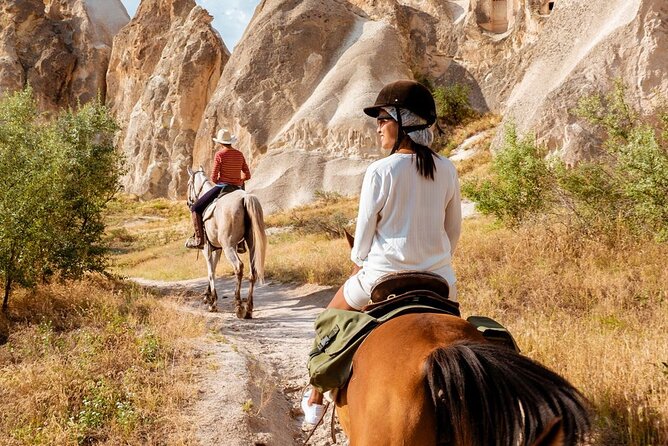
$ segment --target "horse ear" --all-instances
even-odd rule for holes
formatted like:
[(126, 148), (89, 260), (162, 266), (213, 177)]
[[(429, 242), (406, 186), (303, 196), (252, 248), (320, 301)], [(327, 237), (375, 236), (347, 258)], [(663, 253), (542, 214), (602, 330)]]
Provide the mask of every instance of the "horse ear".
[(354, 238), (346, 229), (342, 229), (345, 234), (345, 236), (350, 247), (352, 250), (352, 248), (354, 244)]
[(202, 165), (200, 163), (199, 170), (203, 172), (204, 172), (204, 169)]
[(190, 166), (187, 167), (187, 171), (190, 177), (191, 176), (193, 175), (193, 172)]
[(565, 434), (563, 425), (563, 421), (561, 417), (557, 417), (548, 424), (545, 429), (532, 445), (533, 446), (565, 446)]

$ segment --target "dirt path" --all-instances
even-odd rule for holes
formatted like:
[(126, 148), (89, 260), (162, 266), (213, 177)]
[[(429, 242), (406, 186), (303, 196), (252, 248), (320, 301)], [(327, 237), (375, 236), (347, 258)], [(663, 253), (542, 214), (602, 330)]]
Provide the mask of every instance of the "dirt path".
[[(314, 319), (330, 300), (334, 292), (331, 288), (313, 285), (268, 284), (256, 288), (254, 320), (238, 320), (233, 313), (233, 280), (224, 278), (217, 281), (219, 313), (209, 313), (199, 297), (206, 288), (206, 278), (177, 282), (161, 282), (142, 279), (132, 279), (137, 283), (177, 299), (181, 310), (205, 316), (209, 334), (196, 342), (196, 348), (204, 355), (207, 366), (202, 368), (199, 378), (199, 399), (194, 408), (193, 421), (196, 425), (199, 441), (203, 446), (214, 445), (234, 446), (263, 445), (271, 446), (300, 445), (306, 436), (300, 404), (302, 390), (307, 383), (306, 359), (312, 344)], [(326, 418), (327, 425), (318, 429), (309, 444), (315, 446), (331, 445), (328, 414)], [(338, 432), (339, 444), (344, 444), (343, 435)]]

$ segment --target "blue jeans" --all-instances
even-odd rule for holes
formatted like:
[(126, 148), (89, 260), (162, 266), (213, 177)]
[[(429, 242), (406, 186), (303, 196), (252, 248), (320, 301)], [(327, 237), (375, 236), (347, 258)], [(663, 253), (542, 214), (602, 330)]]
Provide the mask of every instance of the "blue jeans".
[(208, 191), (197, 200), (190, 208), (192, 212), (195, 212), (201, 215), (209, 204), (214, 201), (219, 194), (221, 190), (226, 184), (217, 185)]

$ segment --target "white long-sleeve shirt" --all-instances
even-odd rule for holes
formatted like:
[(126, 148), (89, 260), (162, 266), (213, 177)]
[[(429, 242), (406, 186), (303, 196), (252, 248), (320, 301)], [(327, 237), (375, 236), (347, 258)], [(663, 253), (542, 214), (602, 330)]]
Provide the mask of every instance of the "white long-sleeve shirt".
[(454, 165), (446, 157), (434, 157), (435, 166), (434, 181), (424, 177), (417, 172), (415, 155), (396, 153), (371, 164), (367, 169), (362, 186), (354, 245), (351, 252), (351, 260), (364, 269), (364, 288), (369, 289), (378, 278), (386, 273), (407, 270), (419, 270), (430, 271), (442, 276), (451, 284), (457, 282), (451, 264), (451, 259), (461, 233), (461, 203), (458, 177)]

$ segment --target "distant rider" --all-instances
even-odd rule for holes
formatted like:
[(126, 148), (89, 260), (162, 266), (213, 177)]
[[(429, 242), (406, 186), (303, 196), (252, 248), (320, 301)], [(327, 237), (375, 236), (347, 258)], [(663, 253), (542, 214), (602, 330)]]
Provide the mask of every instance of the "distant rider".
[[(217, 151), (214, 157), (214, 166), (211, 180), (217, 185), (200, 197), (190, 208), (192, 212), (192, 219), (194, 226), (195, 234), (187, 240), (185, 245), (187, 248), (202, 249), (204, 245), (204, 232), (202, 215), (207, 206), (215, 200), (223, 189), (227, 191), (231, 189), (243, 189), (245, 181), (251, 179), (251, 174), (243, 153), (231, 146), (238, 140), (226, 129), (220, 129), (213, 140)], [(238, 246), (238, 252), (245, 252), (243, 239)]]

